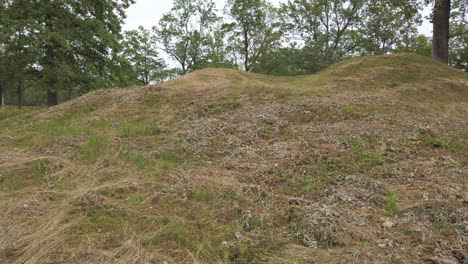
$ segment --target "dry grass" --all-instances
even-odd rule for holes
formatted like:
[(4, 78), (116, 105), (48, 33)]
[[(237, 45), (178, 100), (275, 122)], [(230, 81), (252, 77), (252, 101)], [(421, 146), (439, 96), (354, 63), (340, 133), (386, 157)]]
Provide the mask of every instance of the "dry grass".
[(467, 212), (468, 79), (467, 74), (410, 53), (389, 56), (371, 57), (343, 62), (317, 75), (298, 77), (274, 77), (222, 69), (205, 69), (164, 84), (130, 89), (97, 91), (55, 108), (17, 111), (9, 107), (0, 111), (0, 263), (50, 264), (55, 263), (422, 263), (464, 263), (467, 259)]

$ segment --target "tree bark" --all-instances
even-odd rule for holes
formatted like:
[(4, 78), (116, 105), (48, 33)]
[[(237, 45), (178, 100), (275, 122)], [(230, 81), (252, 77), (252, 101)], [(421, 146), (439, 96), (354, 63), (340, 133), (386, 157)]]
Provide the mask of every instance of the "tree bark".
[(48, 107), (56, 106), (58, 103), (58, 96), (56, 91), (47, 90), (47, 99)]
[(4, 91), (3, 87), (0, 86), (0, 107), (3, 107), (4, 105)]
[(23, 85), (24, 83), (22, 79), (18, 81), (17, 94), (17, 106), (20, 110), (22, 108), (23, 104)]
[(433, 41), (432, 58), (442, 62), (448, 64), (449, 44), (449, 26), (450, 18), (451, 0), (436, 0), (434, 8), (433, 21)]
[(244, 65), (245, 71), (250, 71), (249, 62), (249, 40), (248, 32), (245, 28), (244, 31), (244, 54)]

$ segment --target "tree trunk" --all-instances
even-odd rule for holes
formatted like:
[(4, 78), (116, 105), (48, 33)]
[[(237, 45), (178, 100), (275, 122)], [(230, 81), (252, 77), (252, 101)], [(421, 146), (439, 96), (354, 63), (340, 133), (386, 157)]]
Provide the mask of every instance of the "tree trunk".
[(3, 87), (0, 86), (0, 107), (3, 107), (4, 105), (4, 91)]
[(58, 96), (56, 91), (47, 90), (47, 99), (48, 107), (56, 106), (58, 103)]
[(432, 58), (434, 59), (448, 64), (449, 42), (449, 26), (450, 18), (451, 0), (436, 0), (434, 8), (433, 19), (433, 41)]
[(17, 106), (20, 110), (22, 108), (23, 104), (23, 81), (22, 79), (18, 81), (17, 94)]
[(248, 31), (244, 29), (244, 54), (244, 65), (245, 71), (250, 71), (249, 62), (249, 52)]

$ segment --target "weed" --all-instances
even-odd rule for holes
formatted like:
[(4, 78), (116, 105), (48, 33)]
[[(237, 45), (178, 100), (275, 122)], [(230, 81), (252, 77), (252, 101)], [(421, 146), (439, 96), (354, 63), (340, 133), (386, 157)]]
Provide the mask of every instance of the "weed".
[(158, 151), (155, 153), (153, 155), (156, 160), (156, 163), (158, 167), (159, 168), (166, 172), (171, 170), (180, 166), (182, 162), (186, 162), (191, 160), (192, 159), (191, 155), (187, 154), (185, 150), (186, 149), (184, 149), (180, 147), (175, 147), (177, 148), (162, 148)]
[(357, 139), (352, 139), (352, 138), (347, 140), (347, 142), (350, 146), (358, 162), (359, 162), (365, 165), (372, 166), (378, 166), (383, 164), (383, 158), (381, 154), (375, 154), (368, 152), (365, 148), (365, 144), (361, 141)]
[(420, 240), (421, 234), (421, 232), (416, 230), (410, 229), (405, 229), (404, 232), (405, 234), (414, 240)]
[(108, 140), (106, 137), (100, 136), (95, 136), (97, 135), (89, 137), (88, 141), (82, 148), (82, 154), (85, 160), (91, 161), (95, 161), (96, 160), (106, 151), (109, 144)]
[(421, 199), (423, 198), (423, 194), (419, 192), (415, 191), (416, 192), (412, 192), (412, 197), (415, 199)]
[(446, 235), (450, 234), (452, 230), (451, 226), (448, 223), (445, 218), (438, 216), (434, 216), (432, 222), (433, 222), (432, 225), (433, 230), (434, 230), (443, 234)]
[(439, 138), (436, 134), (436, 133), (429, 129), (422, 129), (418, 132), (420, 132), (418, 139), (419, 140), (424, 144), (433, 148), (441, 148), (446, 146), (446, 145), (445, 141)]
[(393, 215), (395, 214), (397, 210), (397, 206), (399, 198), (397, 194), (391, 193), (389, 193), (385, 198), (385, 203), (383, 209), (391, 215)]

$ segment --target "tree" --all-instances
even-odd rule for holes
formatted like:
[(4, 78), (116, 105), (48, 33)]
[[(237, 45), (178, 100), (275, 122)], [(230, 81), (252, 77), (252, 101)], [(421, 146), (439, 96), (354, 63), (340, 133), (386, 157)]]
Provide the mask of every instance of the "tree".
[(303, 52), (304, 65), (309, 73), (317, 72), (353, 54), (357, 46), (356, 35), (357, 33), (356, 26), (361, 19), (366, 0), (289, 0), (287, 4), (282, 5), (282, 10), (285, 16), (285, 23), (289, 24), (291, 34), (299, 37), (298, 41), (303, 44), (302, 52)]
[(449, 64), (468, 72), (468, 24), (467, 20), (468, 10), (468, 2), (459, 0), (453, 0), (451, 6), (450, 28), (449, 37), (450, 35), (449, 44)]
[(34, 19), (34, 15), (36, 12), (34, 4), (29, 1), (4, 1), (0, 4), (2, 13), (0, 20), (0, 38), (2, 41), (0, 48), (1, 52), (0, 59), (2, 74), (0, 82), (2, 87), (2, 102), (3, 100), (4, 89), (9, 86), (15, 87), (17, 95), (17, 105), (20, 109), (23, 104), (23, 95), (25, 80), (27, 74), (29, 70), (37, 62), (38, 49), (36, 45), (35, 33), (38, 29), (38, 25)]
[(436, 0), (435, 2), (433, 14), (433, 44), (432, 55), (433, 59), (443, 62), (447, 64), (449, 56), (449, 36), (450, 18), (451, 0)]
[(164, 78), (163, 74), (166, 66), (163, 60), (159, 56), (157, 49), (157, 39), (150, 31), (140, 26), (137, 30), (133, 30), (125, 32), (125, 39), (123, 42), (124, 49), (123, 50), (123, 55), (131, 64), (135, 75), (135, 79), (141, 83), (146, 85), (155, 82), (161, 82)]
[(125, 14), (124, 10), (135, 0), (96, 1), (92, 0), (65, 0), (59, 1), (43, 0), (36, 3), (39, 13), (36, 18), (38, 24), (42, 26), (39, 31), (37, 39), (43, 53), (38, 62), (41, 67), (41, 81), (47, 90), (48, 105), (52, 106), (58, 104), (58, 92), (73, 88), (79, 89), (91, 85), (99, 79), (106, 79), (106, 75), (110, 74), (108, 65), (116, 61), (120, 46), (119, 41), (121, 28)]
[(172, 10), (168, 13), (164, 14), (159, 22), (159, 26), (153, 28), (159, 38), (163, 49), (169, 56), (180, 64), (182, 74), (201, 68), (207, 62), (209, 54), (209, 44), (211, 39), (210, 35), (216, 22), (219, 21), (219, 17), (215, 14), (215, 3), (211, 0), (174, 0)]
[(399, 43), (397, 43), (396, 49), (393, 51), (398, 52), (409, 52), (417, 54), (428, 57), (431, 57), (432, 47), (432, 38), (428, 37), (424, 35), (419, 35), (415, 36), (412, 36), (403, 38)]
[(223, 26), (224, 30), (230, 33), (229, 40), (232, 50), (238, 53), (242, 59), (242, 64), (245, 71), (254, 71), (259, 59), (274, 47), (280, 45), (280, 40), (283, 34), (282, 24), (277, 19), (278, 17), (277, 12), (269, 3), (264, 0), (228, 0), (227, 7), (232, 23), (228, 23)]
[(361, 55), (380, 55), (387, 54), (393, 51), (404, 42), (417, 36), (417, 26), (421, 24), (421, 17), (418, 12), (419, 5), (417, 1), (413, 0), (391, 0), (387, 1), (377, 0), (368, 0), (359, 19), (357, 27), (359, 32), (358, 37), (358, 44), (361, 50)]

